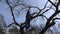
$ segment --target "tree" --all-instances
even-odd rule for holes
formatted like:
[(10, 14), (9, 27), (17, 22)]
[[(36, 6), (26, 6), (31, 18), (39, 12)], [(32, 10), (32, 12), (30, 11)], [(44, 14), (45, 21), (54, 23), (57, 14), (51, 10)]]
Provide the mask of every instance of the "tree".
[[(20, 0), (13, 0), (13, 2), (11, 2), (10, 0), (5, 0), (8, 6), (9, 6), (13, 19), (14, 23), (13, 23), (8, 26), (9, 28), (12, 24), (14, 24), (20, 27), (20, 32), (21, 34), (25, 34), (25, 31), (24, 30), (25, 27), (28, 27), (29, 28), (30, 25), (30, 21), (36, 18), (36, 17), (39, 17), (39, 16), (41, 17), (42, 16), (42, 17), (45, 17), (47, 21), (45, 27), (39, 32), (39, 34), (44, 34), (51, 26), (55, 25), (55, 20), (60, 20), (60, 18), (57, 18), (56, 15), (60, 13), (60, 10), (58, 10), (59, 9), (59, 5), (60, 5), (60, 0), (56, 0), (56, 2), (55, 1), (53, 2), (51, 0), (47, 0), (47, 2), (45, 3), (45, 5), (43, 9), (40, 9), (39, 7), (36, 7), (36, 6), (29, 6), (19, 2)], [(25, 9), (27, 10), (27, 13), (26, 13), (26, 18), (24, 23), (18, 24), (15, 17), (14, 12), (13, 13), (15, 7), (19, 6), (20, 5), (25, 7), (20, 10), (24, 10)], [(55, 12), (48, 18), (44, 14), (50, 10), (50, 9), (54, 9), (53, 7), (55, 7)], [(32, 14), (30, 13), (31, 8), (35, 8), (39, 10), (39, 12), (35, 12), (33, 13)], [(47, 5), (49, 1), (51, 3), (51, 6), (49, 7)], [(45, 8), (48, 7), (48, 9)], [(45, 11), (43, 11), (44, 9)], [(46, 10), (45, 9), (46, 9)], [(20, 11), (19, 11), (20, 12)], [(43, 11), (43, 12), (42, 11)], [(36, 15), (35, 15), (36, 14)]]
[(12, 24), (14, 25), (12, 25), (9, 27), (8, 28), (8, 33), (6, 34), (20, 34), (19, 30), (17, 29), (16, 25)]
[(3, 15), (0, 14), (0, 32), (1, 34), (5, 34), (4, 30), (6, 30), (6, 26)]

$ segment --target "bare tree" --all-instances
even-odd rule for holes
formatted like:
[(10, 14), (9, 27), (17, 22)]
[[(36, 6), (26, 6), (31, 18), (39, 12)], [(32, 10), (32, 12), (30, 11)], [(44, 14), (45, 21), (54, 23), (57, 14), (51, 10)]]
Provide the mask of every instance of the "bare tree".
[[(29, 28), (30, 25), (30, 21), (33, 20), (35, 18), (40, 16), (45, 17), (47, 20), (45, 27), (39, 32), (39, 34), (44, 34), (48, 29), (49, 28), (54, 25), (55, 23), (54, 21), (57, 19), (57, 20), (60, 20), (60, 18), (55, 18), (55, 16), (60, 13), (60, 10), (58, 10), (59, 9), (59, 5), (60, 5), (60, 0), (55, 0), (59, 2), (56, 2), (54, 3), (51, 0), (47, 0), (47, 2), (45, 3), (45, 5), (43, 9), (40, 9), (39, 7), (36, 7), (36, 6), (29, 6), (22, 3), (19, 3), (20, 0), (14, 0), (15, 2), (11, 2), (9, 0), (5, 0), (10, 9), (12, 15), (13, 16), (13, 21), (15, 22), (11, 24), (8, 27), (10, 27), (12, 24), (14, 24), (20, 27), (20, 32), (21, 34), (26, 34), (26, 32), (24, 31), (24, 29), (26, 27)], [(25, 8), (22, 8), (22, 11), (23, 9), (27, 9), (26, 18), (24, 23), (18, 24), (15, 17), (13, 11), (15, 7), (19, 6), (19, 5), (25, 6)], [(52, 7), (55, 7), (56, 10), (55, 11), (48, 19), (45, 15), (42, 15), (49, 11), (50, 9), (54, 9)], [(30, 13), (31, 8), (37, 8), (40, 11), (37, 13), (35, 12), (33, 13), (32, 14)], [(51, 3), (51, 6), (49, 7), (49, 9), (46, 9), (46, 7), (48, 7), (48, 6), (46, 6), (48, 4), (49, 1)], [(45, 11), (43, 11), (44, 9)], [(33, 16), (34, 14), (35, 16)], [(45, 9), (46, 9), (46, 10)], [(42, 12), (43, 11), (43, 12)], [(35, 14), (36, 14), (36, 15)]]

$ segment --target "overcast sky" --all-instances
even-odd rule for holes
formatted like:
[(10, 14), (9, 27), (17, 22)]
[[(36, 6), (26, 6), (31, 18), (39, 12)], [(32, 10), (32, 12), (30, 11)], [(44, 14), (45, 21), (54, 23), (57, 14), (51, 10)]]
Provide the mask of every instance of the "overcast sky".
[[(0, 2), (0, 12), (4, 17), (4, 19), (7, 25), (8, 25), (13, 22), (13, 21), (12, 17), (11, 12), (8, 6), (5, 2)], [(39, 7), (41, 9), (42, 9), (47, 1), (48, 0), (20, 0), (23, 2), (27, 5)], [(20, 15), (22, 15), (18, 18), (16, 18), (16, 21), (19, 23), (21, 23), (25, 21), (25, 18), (23, 16), (27, 14), (25, 14), (26, 12), (25, 13), (23, 9), (23, 13), (22, 11)], [(51, 8), (50, 12), (49, 10), (45, 15), (48, 17), (54, 12)], [(18, 7), (14, 8), (17, 9), (18, 9)], [(47, 16), (47, 14), (48, 14), (48, 15)]]

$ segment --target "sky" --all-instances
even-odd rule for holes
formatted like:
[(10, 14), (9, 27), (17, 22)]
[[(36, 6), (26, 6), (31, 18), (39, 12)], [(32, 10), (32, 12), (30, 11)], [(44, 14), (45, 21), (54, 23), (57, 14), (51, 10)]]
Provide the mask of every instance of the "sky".
[(4, 17), (4, 19), (7, 25), (11, 23), (12, 22), (13, 22), (11, 14), (7, 4), (2, 2), (0, 2), (0, 12)]
[[(7, 25), (8, 25), (13, 22), (12, 15), (11, 15), (11, 12), (8, 6), (5, 2), (0, 2), (0, 13), (4, 16), (4, 19)], [(22, 2), (26, 3), (28, 5), (38, 6), (39, 8), (43, 8), (44, 5), (43, 4), (45, 4), (44, 1), (41, 0), (37, 0), (35, 1), (35, 0), (22, 0)], [(21, 14), (22, 16), (20, 16), (21, 18), (18, 18), (16, 19), (17, 22), (22, 22), (25, 21), (24, 19), (26, 18), (23, 17), (24, 14), (24, 12)], [(18, 7), (16, 9), (18, 9)], [(45, 1), (46, 2), (46, 0)], [(42, 2), (41, 1), (42, 1)], [(42, 4), (43, 3), (43, 4)], [(40, 6), (40, 7), (39, 6)], [(24, 10), (23, 10), (24, 11)]]
[[(13, 21), (12, 17), (11, 12), (8, 5), (4, 2), (0, 2), (0, 12), (4, 17), (4, 19), (7, 25), (8, 25), (12, 23), (13, 23)], [(27, 5), (39, 7), (41, 9), (42, 9), (47, 1), (47, 0), (42, 1), (44, 0), (22, 0), (20, 1)], [(16, 20), (19, 24), (25, 22), (25, 18), (27, 10), (26, 12), (26, 10), (22, 10), (20, 13), (19, 17), (17, 19), (17, 16), (15, 14), (16, 17), (15, 18)], [(54, 12), (52, 9), (50, 10), (44, 14), (48, 19)], [(18, 6), (16, 7), (15, 8), (14, 10), (16, 10), (22, 8)], [(17, 11), (14, 11), (14, 15), (15, 13)], [(49, 3), (48, 5), (50, 5)], [(34, 10), (33, 9), (33, 11), (34, 11)], [(47, 16), (47, 14), (48, 14), (48, 15)], [(38, 24), (39, 24), (39, 23), (38, 22)]]
[[(2, 14), (4, 16), (4, 20), (5, 20), (7, 27), (9, 24), (13, 23), (13, 19), (12, 18), (11, 12), (9, 6), (5, 2), (0, 2), (0, 14)], [(15, 17), (16, 21), (20, 24), (20, 23), (24, 23), (25, 22), (25, 17), (27, 12), (27, 9), (24, 9), (24, 10), (20, 11), (22, 7), (23, 8), (23, 6), (17, 6), (17, 7), (16, 6), (13, 12), (14, 12)], [(47, 1), (47, 0), (21, 0), (22, 3), (26, 4), (26, 5), (29, 5), (29, 6), (36, 6), (36, 7), (39, 7), (40, 9), (42, 9)], [(35, 28), (38, 27), (38, 28), (42, 28), (38, 26), (41, 26), (42, 25), (43, 28), (43, 25), (42, 24), (44, 24), (45, 25), (46, 19), (43, 19), (44, 17), (43, 18), (40, 16), (40, 17), (38, 17), (38, 19), (37, 18), (34, 18), (38, 20), (33, 20), (31, 21), (31, 25), (32, 27), (35, 27)], [(45, 16), (48, 18), (54, 13), (54, 10), (50, 9), (48, 12), (44, 13)], [(32, 9), (32, 12), (31, 13), (35, 11), (39, 11), (35, 9)], [(47, 6), (50, 6), (51, 4), (50, 3), (47, 4)], [(59, 24), (59, 22), (58, 23), (56, 22), (57, 23), (55, 26), (56, 26), (57, 29), (57, 26), (58, 26), (57, 24)], [(20, 13), (16, 11), (17, 10), (21, 12)], [(51, 30), (54, 28), (51, 28)], [(46, 8), (47, 10), (48, 8)], [(19, 15), (17, 13), (19, 13)], [(40, 21), (39, 19), (41, 19)], [(44, 22), (42, 22), (44, 20)], [(42, 12), (43, 12), (44, 10)], [(35, 22), (37, 22), (35, 23)], [(12, 1), (12, 0), (11, 0)], [(42, 19), (43, 19), (43, 20)], [(34, 22), (34, 23), (33, 22)], [(40, 22), (41, 22), (41, 23)], [(36, 26), (37, 25), (37, 26)], [(57, 25), (57, 26), (56, 26)], [(60, 30), (59, 31), (60, 31)]]

